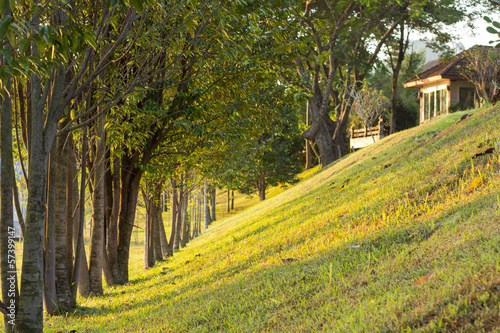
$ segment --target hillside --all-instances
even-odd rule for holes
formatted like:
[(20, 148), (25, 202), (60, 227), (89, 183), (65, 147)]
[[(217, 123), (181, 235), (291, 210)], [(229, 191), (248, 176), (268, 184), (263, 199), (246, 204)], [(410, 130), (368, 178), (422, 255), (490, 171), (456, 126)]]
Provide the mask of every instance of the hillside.
[(279, 194), (240, 213), (215, 224), (172, 258), (147, 271), (142, 271), (141, 254), (137, 250), (132, 261), (130, 285), (105, 289), (105, 296), (80, 300), (81, 307), (73, 313), (45, 319), (47, 332), (76, 330), (80, 332), (211, 332), (215, 331), (372, 332), (449, 331), (472, 332), (499, 330), (500, 326), (500, 160), (497, 152), (471, 158), (500, 142), (500, 107), (475, 111), (472, 117), (459, 121), (465, 113), (458, 113), (436, 119), (416, 128), (393, 135), (347, 157)]

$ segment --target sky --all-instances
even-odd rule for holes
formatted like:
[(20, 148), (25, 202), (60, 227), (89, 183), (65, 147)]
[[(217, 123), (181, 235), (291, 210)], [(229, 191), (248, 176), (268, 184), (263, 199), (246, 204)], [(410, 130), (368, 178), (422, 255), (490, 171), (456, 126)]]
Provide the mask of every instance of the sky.
[[(495, 35), (491, 34), (486, 31), (486, 27), (490, 25), (482, 18), (478, 18), (475, 22), (475, 29), (472, 30), (464, 24), (458, 24), (448, 27), (455, 36), (460, 36), (453, 45), (457, 48), (457, 53), (462, 51), (460, 43), (465, 50), (475, 45), (493, 45), (488, 42), (494, 40), (498, 40)], [(436, 59), (440, 56), (439, 55), (427, 49), (427, 62)], [(500, 21), (500, 10), (496, 13), (483, 13), (494, 20)], [(417, 41), (426, 38), (426, 37), (431, 38), (429, 35), (415, 34), (411, 38), (412, 40)], [(425, 47), (424, 43), (416, 42), (414, 47), (415, 51), (422, 51)]]

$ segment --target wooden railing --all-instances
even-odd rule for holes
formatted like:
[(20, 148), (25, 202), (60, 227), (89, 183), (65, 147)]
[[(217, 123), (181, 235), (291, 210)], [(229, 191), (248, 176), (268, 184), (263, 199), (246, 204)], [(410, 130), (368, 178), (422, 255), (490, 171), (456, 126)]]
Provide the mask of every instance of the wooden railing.
[(382, 118), (381, 119), (380, 117), (378, 126), (370, 127), (370, 130), (366, 125), (364, 128), (360, 129), (354, 129), (354, 127), (351, 127), (351, 138), (359, 138), (366, 137), (370, 136), (370, 131), (371, 129), (371, 134), (376, 135), (378, 135), (385, 136), (389, 134), (389, 128), (384, 126)]

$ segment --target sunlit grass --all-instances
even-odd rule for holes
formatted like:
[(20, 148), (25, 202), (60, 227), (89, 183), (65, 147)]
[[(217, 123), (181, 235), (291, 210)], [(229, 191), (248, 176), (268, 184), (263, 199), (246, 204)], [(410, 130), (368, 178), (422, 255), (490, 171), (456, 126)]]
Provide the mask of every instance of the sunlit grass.
[[(314, 173), (292, 188), (270, 190), (269, 199), (260, 203), (239, 195), (237, 207), (250, 207), (243, 211), (222, 218), (172, 258), (145, 272), (142, 268), (142, 246), (133, 245), (130, 267), (132, 280), (128, 285), (105, 288), (105, 296), (79, 300), (80, 307), (67, 315), (46, 317), (45, 327), (48, 332), (76, 330), (80, 332), (212, 332), (216, 331), (371, 332), (455, 331), (472, 332), (498, 330), (500, 293), (500, 161), (498, 152), (472, 159), (478, 153), (500, 142), (500, 113), (498, 108), (477, 110), (472, 118), (458, 122), (463, 113), (441, 117), (416, 128), (398, 133), (344, 158), (328, 168)], [(480, 185), (471, 186), (477, 177), (481, 177)], [(228, 194), (223, 192), (218, 199), (223, 202)]]

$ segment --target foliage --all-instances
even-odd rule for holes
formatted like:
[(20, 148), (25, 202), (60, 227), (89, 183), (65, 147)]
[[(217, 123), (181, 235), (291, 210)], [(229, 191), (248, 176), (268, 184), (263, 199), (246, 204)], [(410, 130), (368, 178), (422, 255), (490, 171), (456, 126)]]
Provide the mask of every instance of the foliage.
[(359, 89), (347, 87), (348, 93), (352, 98), (353, 102), (351, 106), (356, 115), (360, 117), (363, 123), (363, 126), (369, 127), (374, 126), (376, 121), (378, 121), (384, 112), (388, 110), (390, 103), (389, 99), (385, 96), (382, 91), (368, 87), (366, 81), (363, 86)]
[(497, 96), (499, 92), (498, 86), (500, 82), (498, 76), (499, 68), (497, 63), (499, 56), (496, 50), (492, 50), (488, 47), (476, 46), (464, 52), (464, 58), (459, 69), (461, 75), (475, 85), (477, 94), (481, 100), (487, 103), (492, 102)]
[[(268, 187), (289, 183), (294, 184), (297, 180), (296, 175), (301, 171), (303, 156), (303, 141), (300, 137), (296, 109), (291, 105), (278, 106), (275, 110), (260, 110), (265, 119), (266, 125), (258, 137), (246, 137), (244, 141), (239, 141), (239, 148), (232, 151), (227, 158), (233, 160), (232, 167), (237, 174), (237, 188), (241, 193), (252, 194), (259, 190), (265, 191)], [(261, 190), (257, 181), (262, 174), (265, 180), (265, 187)]]
[[(402, 88), (397, 90), (396, 101), (396, 126), (397, 131), (407, 129), (415, 126), (419, 124), (419, 119), (420, 107), (414, 89), (404, 89)], [(425, 52), (418, 53), (414, 52), (407, 53), (402, 63), (400, 74), (397, 83), (400, 88), (404, 82), (412, 78), (417, 74), (423, 71), (425, 59)], [(391, 83), (391, 75), (390, 71), (383, 62), (379, 62), (374, 70), (367, 79), (371, 86), (376, 89), (382, 90), (385, 96), (389, 96), (392, 94)], [(384, 123), (388, 124), (391, 122), (390, 115), (383, 114)]]
[(491, 34), (497, 35), (495, 36), (499, 38), (499, 40), (494, 41), (490, 41), (490, 44), (497, 43), (495, 47), (496, 48), (500, 48), (500, 22), (493, 20), (489, 17), (488, 16), (484, 16), (484, 20), (488, 23), (492, 24), (492, 26), (488, 26), (486, 30)]

